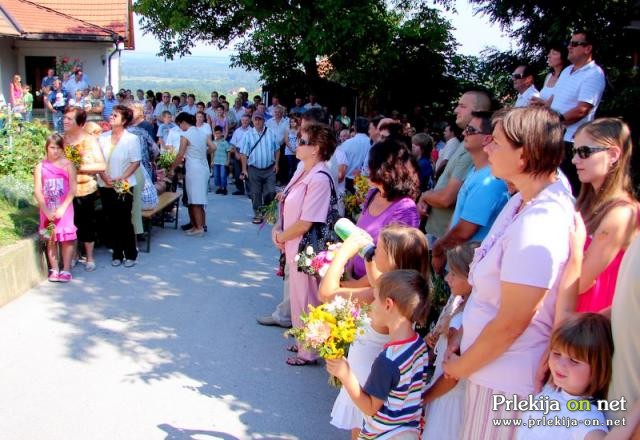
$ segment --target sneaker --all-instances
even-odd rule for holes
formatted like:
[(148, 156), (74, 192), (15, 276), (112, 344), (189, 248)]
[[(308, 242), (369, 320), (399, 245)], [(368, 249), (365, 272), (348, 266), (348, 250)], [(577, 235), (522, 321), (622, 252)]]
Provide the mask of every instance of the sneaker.
[(228, 194), (228, 190), (225, 188), (221, 190), (221, 194), (223, 195), (227, 195)]
[(58, 281), (64, 283), (70, 282), (72, 279), (73, 278), (71, 273), (66, 271), (61, 271), (59, 274)]
[(113, 267), (117, 267), (121, 265), (122, 264), (122, 260), (118, 259), (116, 259), (112, 260), (112, 263), (111, 263)]
[(265, 316), (258, 317), (256, 318), (257, 322), (261, 325), (268, 326), (279, 326), (285, 328), (290, 328), (292, 327), (291, 323), (282, 323), (280, 322), (275, 320), (272, 315), (267, 315)]
[(56, 270), (49, 270), (48, 281), (53, 282), (58, 282), (60, 281), (59, 276), (59, 272)]
[(95, 271), (96, 267), (96, 266), (95, 262), (91, 261), (92, 262), (87, 262), (85, 266), (85, 271), (90, 272)]
[(124, 259), (124, 267), (125, 267), (129, 268), (134, 266), (137, 264), (137, 260)]

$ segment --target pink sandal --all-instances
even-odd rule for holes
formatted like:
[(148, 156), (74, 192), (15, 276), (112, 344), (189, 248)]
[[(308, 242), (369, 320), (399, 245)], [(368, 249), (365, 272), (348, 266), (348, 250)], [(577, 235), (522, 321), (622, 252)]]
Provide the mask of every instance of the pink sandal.
[(50, 271), (49, 269), (48, 281), (51, 282), (59, 282), (59, 272), (56, 270), (51, 269)]

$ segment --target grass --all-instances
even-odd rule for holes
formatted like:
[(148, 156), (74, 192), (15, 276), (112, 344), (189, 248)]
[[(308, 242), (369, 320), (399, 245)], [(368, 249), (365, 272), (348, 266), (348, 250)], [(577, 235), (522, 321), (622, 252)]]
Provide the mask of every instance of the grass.
[(11, 244), (34, 233), (38, 230), (39, 223), (38, 208), (31, 205), (23, 208), (19, 208), (0, 197), (0, 246)]

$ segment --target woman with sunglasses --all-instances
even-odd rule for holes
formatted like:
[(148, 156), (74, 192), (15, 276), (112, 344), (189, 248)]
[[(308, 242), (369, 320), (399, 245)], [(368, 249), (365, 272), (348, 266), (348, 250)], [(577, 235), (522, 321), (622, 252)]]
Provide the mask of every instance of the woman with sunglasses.
[[(575, 135), (572, 162), (576, 167), (581, 186), (576, 206), (585, 222), (586, 234), (575, 234), (571, 256), (563, 285), (570, 286), (559, 299), (558, 310), (561, 315), (572, 312), (610, 312), (620, 264), (627, 248), (636, 236), (640, 222), (638, 201), (634, 198), (630, 176), (630, 160), (632, 152), (632, 142), (629, 128), (622, 120), (615, 118), (600, 118), (580, 127)], [(571, 282), (571, 273), (575, 274), (575, 282)]]
[(491, 425), (490, 420), (520, 418), (520, 411), (506, 406), (494, 407), (493, 396), (497, 394), (524, 397), (534, 392), (534, 374), (547, 347), (553, 326), (557, 290), (562, 270), (569, 253), (569, 234), (575, 212), (571, 194), (557, 177), (557, 170), (564, 153), (563, 126), (558, 115), (548, 109), (539, 107), (522, 107), (493, 115), (493, 141), (485, 147), (493, 176), (513, 183), (518, 191), (503, 208), (480, 247), (476, 249), (469, 275), (472, 291), (463, 314), (463, 333), (458, 357), (451, 341), (449, 347), (452, 353), (443, 363), (444, 374), (455, 379), (468, 378), (465, 396), (465, 415), (462, 430), (464, 439), (514, 439), (516, 428)]

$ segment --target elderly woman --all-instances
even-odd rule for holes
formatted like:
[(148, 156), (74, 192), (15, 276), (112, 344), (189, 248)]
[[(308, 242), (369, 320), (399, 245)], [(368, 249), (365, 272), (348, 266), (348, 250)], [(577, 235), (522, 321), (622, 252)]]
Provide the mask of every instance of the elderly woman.
[(493, 142), (485, 147), (493, 175), (513, 184), (518, 191), (505, 206), (475, 254), (469, 276), (472, 292), (463, 316), (463, 332), (460, 358), (453, 353), (444, 363), (444, 373), (453, 378), (469, 378), (465, 397), (464, 438), (515, 439), (515, 428), (492, 425), (491, 420), (519, 418), (519, 411), (503, 406), (493, 408), (494, 395), (503, 395), (508, 399), (523, 398), (534, 393), (534, 375), (548, 344), (553, 324), (559, 280), (569, 252), (569, 233), (574, 217), (574, 208), (571, 195), (556, 175), (563, 156), (563, 127), (558, 115), (545, 108), (527, 106), (494, 116)]
[[(137, 262), (137, 254), (136, 239), (132, 222), (133, 189), (139, 184), (144, 184), (137, 181), (135, 174), (140, 165), (141, 157), (140, 145), (137, 137), (126, 130), (133, 120), (133, 113), (127, 106), (121, 105), (113, 106), (110, 122), (112, 131), (102, 136), (98, 140), (106, 161), (106, 170), (99, 173), (99, 183), (104, 213), (107, 216), (112, 248), (112, 266), (119, 266), (124, 262), (124, 267), (133, 267)], [(129, 191), (123, 191), (119, 189), (124, 181), (130, 186)]]
[(93, 252), (96, 235), (95, 203), (97, 198), (97, 184), (95, 174), (105, 171), (106, 166), (103, 154), (97, 141), (97, 136), (90, 135), (85, 129), (87, 114), (83, 109), (69, 107), (66, 111), (63, 118), (64, 132), (64, 145), (71, 145), (77, 149), (82, 159), (82, 163), (77, 172), (76, 181), (77, 185), (76, 195), (73, 201), (74, 209), (74, 222), (77, 228), (78, 241), (83, 244), (86, 261), (85, 270), (90, 272), (96, 269)]
[[(318, 298), (318, 285), (315, 278), (297, 270), (294, 259), (298, 252), (298, 247), (301, 239), (314, 223), (325, 223), (330, 206), (330, 202), (332, 179), (325, 162), (331, 158), (336, 146), (336, 139), (328, 125), (313, 123), (301, 130), (301, 134), (296, 151), (296, 156), (303, 164), (294, 175), (284, 191), (281, 203), (281, 219), (272, 231), (272, 239), (277, 248), (285, 253), (289, 282), (292, 322), (295, 327), (302, 327), (301, 313), (307, 310), (308, 305), (317, 306), (320, 302)], [(287, 359), (287, 365), (300, 366), (318, 363), (316, 354), (305, 350), (298, 344), (287, 349), (298, 354)]]
[[(415, 201), (419, 194), (420, 182), (416, 164), (408, 148), (402, 143), (394, 139), (388, 139), (374, 145), (370, 150), (368, 163), (370, 184), (372, 188), (367, 195), (363, 210), (356, 225), (366, 231), (376, 243), (380, 232), (386, 225), (397, 223), (418, 228), (420, 220)], [(356, 279), (362, 279), (366, 274), (365, 263), (362, 257), (356, 256), (353, 261), (353, 273)]]
[(185, 184), (187, 192), (188, 206), (191, 228), (186, 231), (187, 236), (200, 236), (204, 235), (205, 217), (205, 207), (207, 203), (207, 198), (209, 174), (209, 169), (206, 155), (214, 150), (215, 146), (209, 138), (196, 128), (196, 116), (183, 112), (176, 117), (175, 122), (181, 130), (180, 146), (176, 158), (168, 170), (171, 175), (176, 168), (185, 158)]

